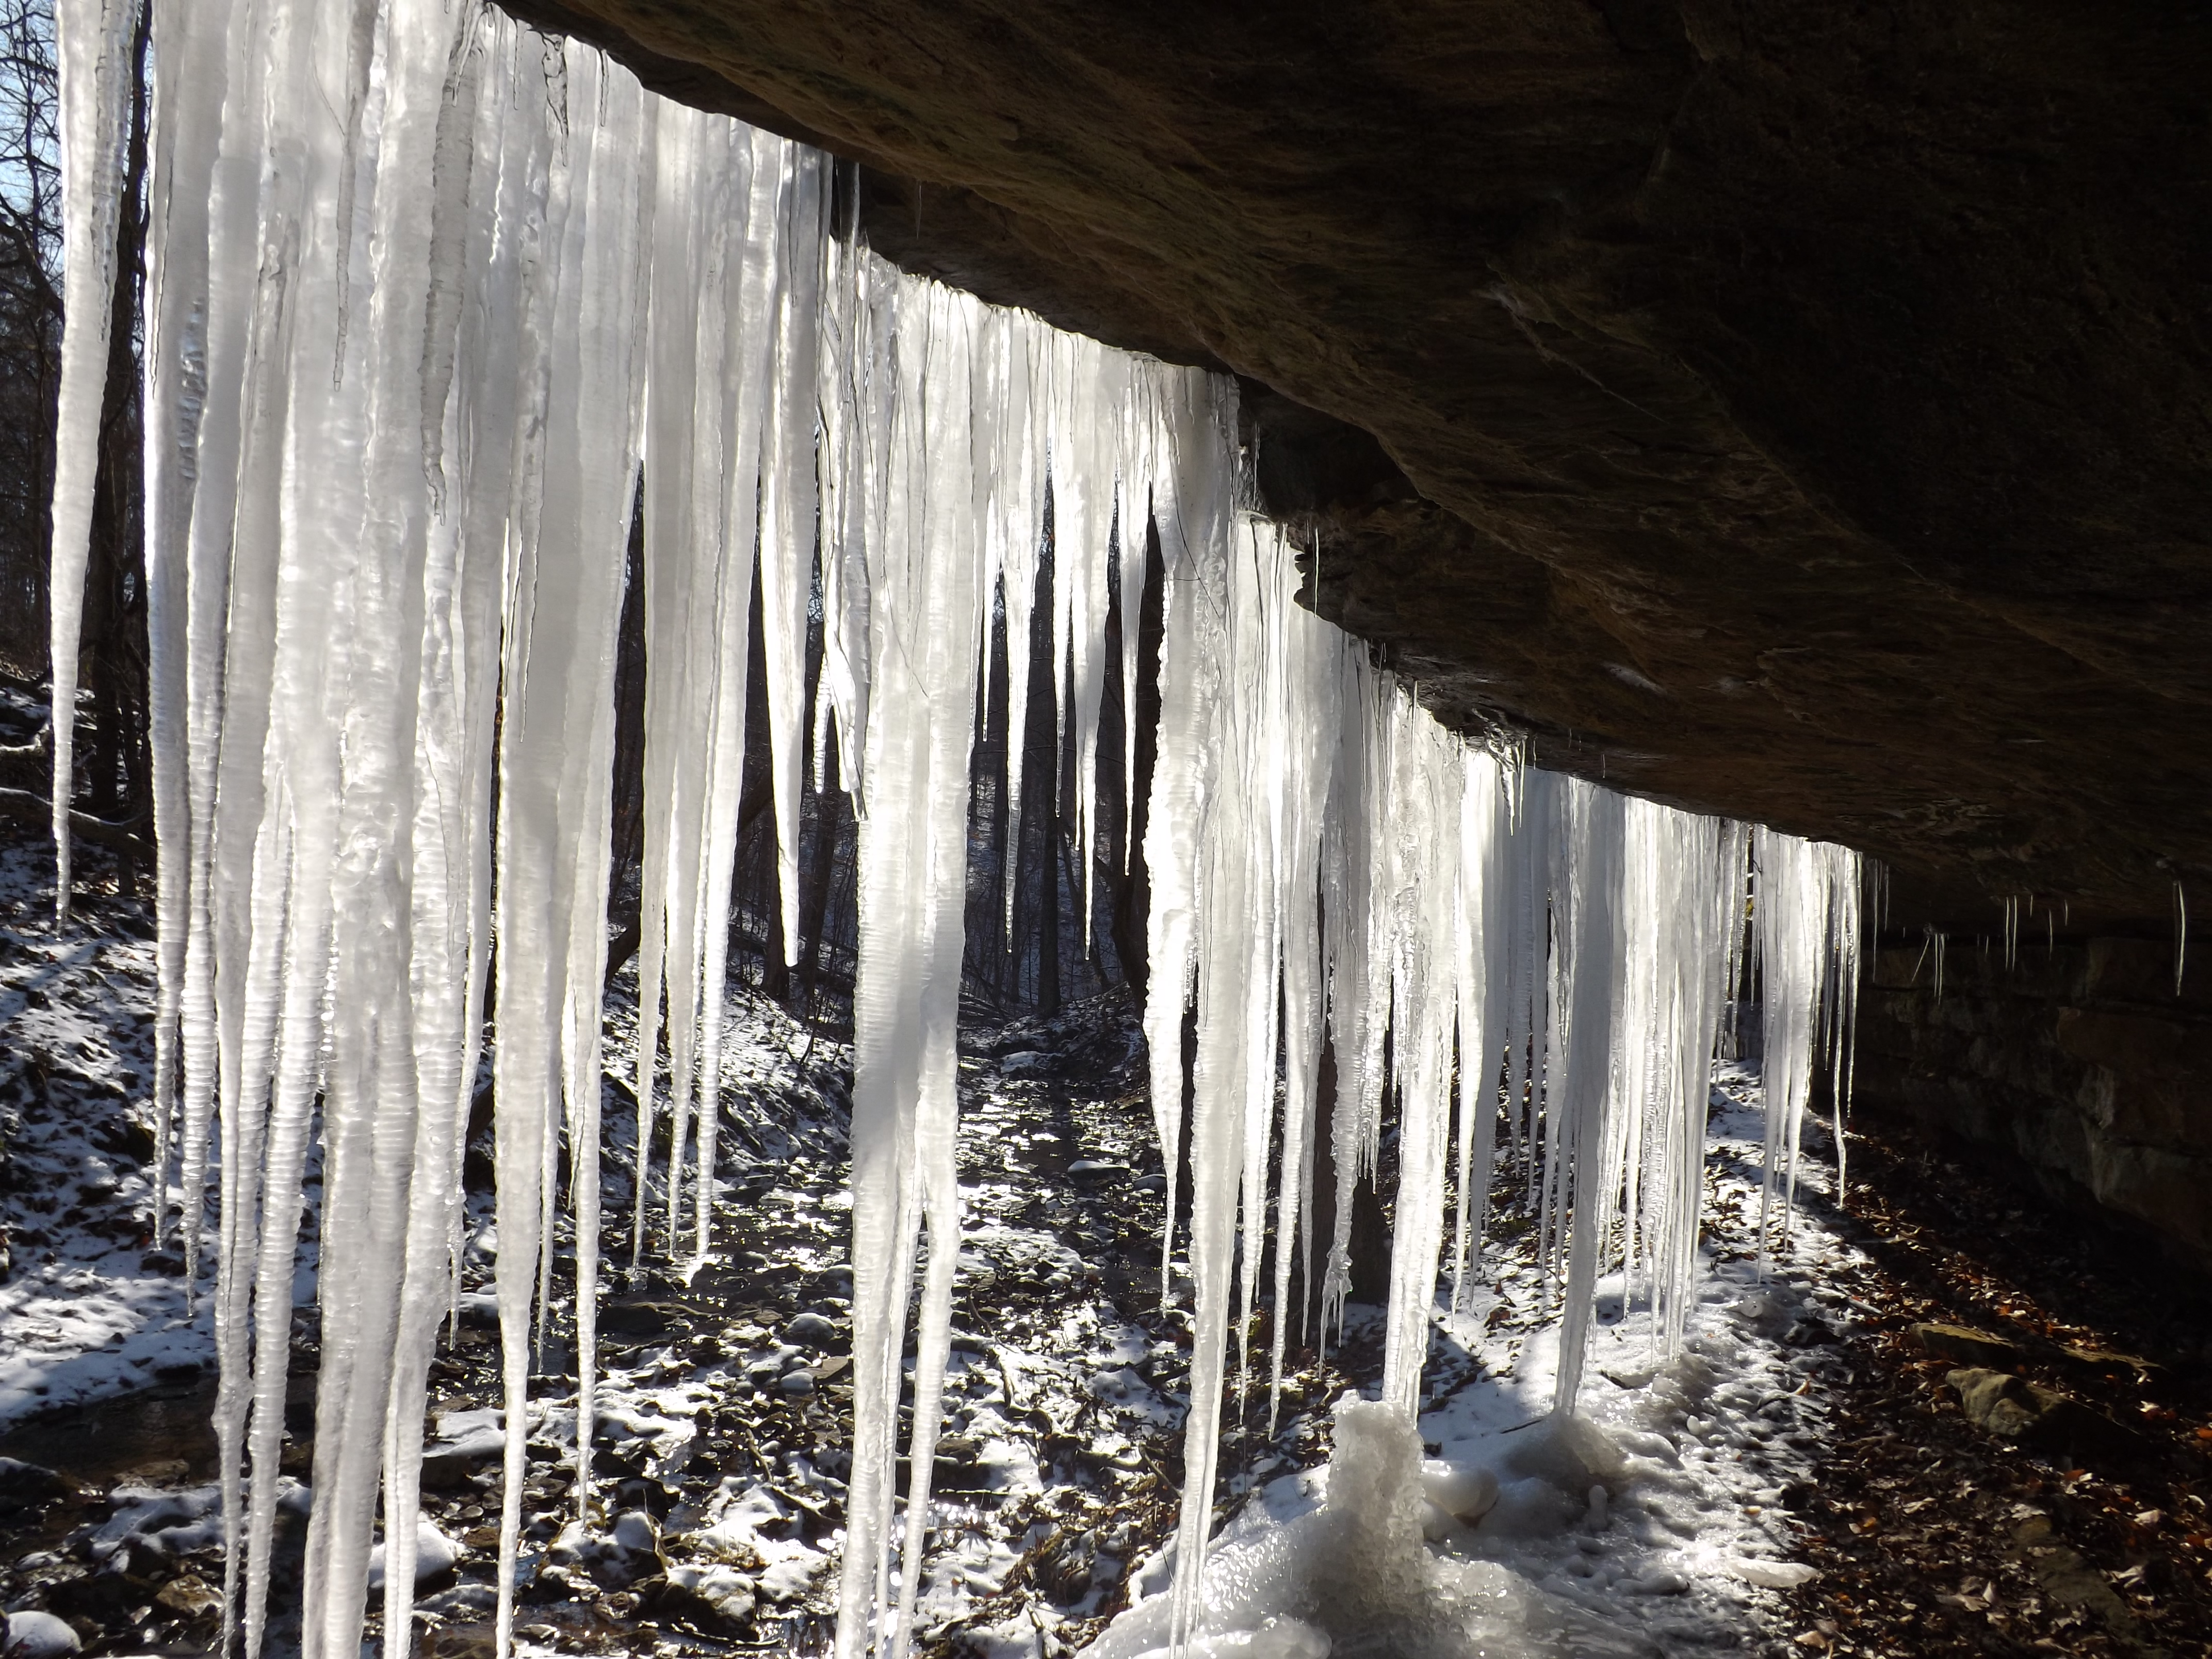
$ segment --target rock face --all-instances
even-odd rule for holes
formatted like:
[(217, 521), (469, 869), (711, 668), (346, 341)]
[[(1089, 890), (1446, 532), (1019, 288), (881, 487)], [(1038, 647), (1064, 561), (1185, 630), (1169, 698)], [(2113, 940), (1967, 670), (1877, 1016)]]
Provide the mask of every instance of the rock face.
[(2200, 1273), (2212, 1273), (2212, 1119), (2204, 1081), (2212, 1070), (2212, 988), (2200, 980), (2175, 997), (2170, 949), (2140, 939), (2024, 944), (2014, 967), (1968, 946), (1948, 951), (1942, 998), (1936, 1000), (1929, 963), (1917, 949), (1887, 948), (1875, 957), (1873, 983), (1863, 991), (1856, 1094), (1861, 1106), (1903, 1115), (1999, 1151), (2057, 1199), (2115, 1210), (2162, 1244), (2167, 1255)]
[(1848, 841), (1953, 887), (2064, 895), (2107, 915), (2154, 913), (2172, 878), (2212, 869), (2205, 765), (2212, 659), (2212, 13), (2169, 0), (1745, 5), (1735, 0), (1296, 0), (1260, 8), (1086, 6), (1046, 0), (514, 0), (520, 14), (601, 40), (665, 91), (818, 141), (872, 168), (860, 192), (871, 238), (895, 258), (1122, 343), (1231, 368), (1288, 400), (1272, 470), (1321, 537), (1320, 608), (1392, 650), (1442, 710), (1532, 731), (1540, 758), (1674, 800)]

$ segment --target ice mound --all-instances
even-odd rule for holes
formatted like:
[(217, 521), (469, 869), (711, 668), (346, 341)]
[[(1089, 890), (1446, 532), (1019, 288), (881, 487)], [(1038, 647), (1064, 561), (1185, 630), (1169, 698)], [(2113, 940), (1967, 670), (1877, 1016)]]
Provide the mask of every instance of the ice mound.
[[(1610, 1659), (1648, 1652), (1641, 1638), (1613, 1630), (1497, 1562), (1432, 1552), (1426, 1535), (1440, 1515), (1455, 1534), (1480, 1537), (1494, 1524), (1517, 1529), (1543, 1523), (1541, 1515), (1582, 1516), (1589, 1488), (1620, 1478), (1623, 1460), (1601, 1429), (1576, 1418), (1547, 1419), (1509, 1439), (1495, 1466), (1424, 1463), (1419, 1431), (1387, 1406), (1349, 1399), (1339, 1403), (1324, 1503), (1279, 1525), (1231, 1529), (1209, 1555), (1200, 1614), (1184, 1651), (1210, 1659)], [(1092, 1659), (1162, 1659), (1173, 1644), (1170, 1593), (1146, 1598), (1116, 1620), (1087, 1651)], [(1548, 1490), (1559, 1502), (1542, 1512), (1526, 1488)]]

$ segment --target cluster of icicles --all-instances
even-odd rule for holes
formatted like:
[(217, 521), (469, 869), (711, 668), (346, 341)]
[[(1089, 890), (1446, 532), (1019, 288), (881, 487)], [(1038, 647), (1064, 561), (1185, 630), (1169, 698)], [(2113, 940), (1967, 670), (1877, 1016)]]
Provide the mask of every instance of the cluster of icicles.
[[(1504, 1122), (1564, 1291), (1560, 1404), (1571, 1405), (1593, 1282), (1610, 1263), (1646, 1276), (1678, 1336), (1694, 1255), (1710, 1062), (1738, 962), (1747, 869), (1755, 870), (1773, 1135), (1770, 1168), (1788, 1171), (1814, 1069), (1847, 1054), (1859, 884), (1855, 857), (1632, 800), (1446, 733), (1352, 641), (1299, 608), (1283, 538), (1241, 510), (1234, 389), (902, 276), (838, 225), (833, 164), (817, 152), (648, 94), (595, 52), (523, 31), (471, 0), (156, 0), (145, 374), (147, 524), (160, 855), (157, 1103), (166, 1173), (175, 1121), (188, 1252), (219, 1134), (220, 1463), (233, 1522), (228, 1606), (250, 1655), (265, 1628), (301, 1181), (319, 1136), (321, 1353), (302, 1638), (308, 1659), (355, 1659), (380, 1504), (386, 1517), (417, 1510), (425, 1378), (458, 1283), (461, 1156), (486, 1018), (495, 1033), (497, 1288), (508, 1424), (499, 1631), (509, 1643), (533, 1323), (546, 1318), (564, 1142), (571, 1161), (580, 1425), (592, 1422), (599, 1161), (617, 617), (637, 503), (642, 501), (648, 659), (636, 1239), (647, 1244), (650, 1198), (671, 1255), (711, 1249), (721, 1010), (757, 561), (786, 940), (797, 945), (794, 857), (805, 774), (833, 746), (860, 820), (852, 1154), (855, 1442), (848, 1499), (840, 1659), (907, 1648), (939, 1417), (960, 1217), (953, 1152), (969, 776), (980, 667), (996, 605), (1018, 653), (1030, 636), (1048, 491), (1055, 525), (1051, 635), (1061, 740), (1081, 781), (1076, 822), (1089, 856), (1105, 676), (1134, 708), (1137, 629), (1113, 663), (1105, 644), (1109, 582), (1134, 617), (1148, 515), (1167, 570), (1161, 717), (1145, 849), (1152, 890), (1148, 1018), (1159, 1138), (1174, 1181), (1188, 1083), (1195, 1357), (1177, 1595), (1192, 1606), (1208, 1529), (1229, 1328), (1255, 1297), (1272, 1204), (1276, 1306), (1290, 1278), (1314, 1170), (1316, 1064), (1326, 1034), (1340, 1057), (1334, 1170), (1346, 1183), (1376, 1165), (1389, 1091), (1399, 1126), (1386, 1398), (1411, 1413), (1418, 1397), (1442, 1261), (1462, 1288)], [(70, 330), (65, 344), (53, 604), (58, 707), (69, 707), (134, 0), (61, 0)], [(896, 1441), (909, 1305), (915, 1305), (912, 1481), (896, 1573)], [(414, 1528), (389, 1527), (383, 1628), (396, 1656), (410, 1628)], [(803, 679), (810, 605), (826, 642), (811, 732)], [(1325, 1251), (1333, 1307), (1348, 1270), (1348, 1190)], [(646, 1168), (651, 1114), (665, 1100), (673, 1155)], [(574, 1490), (589, 1517), (591, 1433), (580, 1431)], [(1183, 1076), (1185, 1015), (1194, 1000), (1194, 1075)]]

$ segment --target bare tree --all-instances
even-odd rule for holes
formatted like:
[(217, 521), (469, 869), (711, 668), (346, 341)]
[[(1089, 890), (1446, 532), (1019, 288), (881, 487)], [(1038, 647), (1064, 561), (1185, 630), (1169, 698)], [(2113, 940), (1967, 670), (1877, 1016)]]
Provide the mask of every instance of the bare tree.
[(61, 191), (58, 168), (58, 89), (50, 0), (0, 0), (0, 668), (25, 681), (40, 677), (47, 635), (46, 556), (60, 330)]

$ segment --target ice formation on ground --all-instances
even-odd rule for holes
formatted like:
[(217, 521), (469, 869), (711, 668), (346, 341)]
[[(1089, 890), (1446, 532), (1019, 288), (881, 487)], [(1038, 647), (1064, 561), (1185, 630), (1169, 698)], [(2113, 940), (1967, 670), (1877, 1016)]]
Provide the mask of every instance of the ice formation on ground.
[[(1697, 1230), (1706, 1083), (1735, 963), (1747, 833), (1468, 747), (1419, 708), (1411, 690), (1297, 605), (1291, 550), (1240, 508), (1234, 386), (1048, 329), (902, 273), (833, 223), (830, 162), (804, 149), (647, 95), (623, 70), (465, 0), (153, 0), (155, 255), (148, 289), (149, 565), (162, 853), (158, 1043), (181, 1060), (183, 1231), (189, 1261), (218, 1123), (222, 1208), (215, 1289), (224, 1505), (246, 1648), (264, 1631), (294, 1249), (308, 1151), (323, 1152), (322, 1343), (303, 1649), (351, 1659), (363, 1624), (379, 1505), (414, 1510), (426, 1379), (462, 1227), (459, 1172), (491, 955), (500, 1237), (495, 1282), (507, 1367), (504, 1564), (515, 1561), (532, 1334), (544, 1320), (564, 1144), (576, 1211), (580, 1409), (592, 1396), (614, 630), (643, 460), (648, 623), (647, 911), (639, 1097), (649, 1104), (665, 1034), (675, 1147), (665, 1175), (667, 1246), (709, 1249), (726, 912), (742, 734), (746, 625), (757, 561), (788, 950), (795, 946), (791, 817), (808, 744), (833, 744), (861, 823), (853, 1095), (855, 1444), (848, 1510), (840, 1659), (909, 1642), (962, 1218), (953, 1085), (970, 761), (980, 659), (997, 585), (1020, 611), (1052, 504), (1051, 680), (1089, 868), (1109, 594), (1133, 615), (1142, 585), (1140, 520), (1160, 534), (1168, 584), (1147, 852), (1153, 997), (1147, 1018), (1160, 1140), (1172, 1162), (1189, 1098), (1195, 1331), (1182, 1546), (1169, 1637), (1193, 1627), (1202, 1586), (1229, 1332), (1261, 1285), (1269, 1216), (1279, 1285), (1313, 1179), (1316, 1060), (1325, 1035), (1341, 1075), (1335, 1168), (1349, 1182), (1377, 1162), (1387, 1097), (1395, 1101), (1399, 1179), (1383, 1409), (1414, 1412), (1428, 1354), (1440, 1255), (1467, 1296), (1500, 1106), (1540, 1215), (1539, 1272), (1561, 1310), (1552, 1407), (1569, 1420), (1602, 1275), (1638, 1275), (1660, 1307), (1658, 1353), (1679, 1348)], [(1762, 830), (1756, 840), (1761, 969), (1787, 1000), (1769, 1169), (1786, 1164), (1819, 1043), (1843, 1054), (1856, 948), (1856, 861)], [(905, 1570), (893, 1573), (899, 1399), (908, 1307), (919, 1290)], [(817, 589), (825, 607), (820, 732), (804, 731), (797, 631)], [(408, 1630), (410, 1531), (383, 1571), (384, 1630)], [(112, 179), (72, 167), (72, 225), (112, 212)], [(66, 36), (115, 34), (127, 6), (64, 5)], [(1347, 1285), (1349, 1203), (1325, 1246), (1334, 1317)], [(1378, 1468), (1395, 1455), (1377, 1418), (1350, 1431)], [(1283, 1158), (1272, 1155), (1279, 1054), (1285, 1057)], [(579, 1515), (588, 1515), (590, 1436), (577, 1436)], [(91, 322), (71, 308), (70, 361), (89, 357)], [(88, 468), (82, 434), (67, 427), (63, 471)], [(1182, 1027), (1194, 1004), (1196, 1062), (1183, 1077)]]
[[(1693, 1654), (1738, 1645), (1753, 1626), (1745, 1613), (1813, 1576), (1795, 1550), (1781, 1493), (1812, 1472), (1837, 1363), (1819, 1339), (1849, 1305), (1832, 1280), (1863, 1256), (1817, 1218), (1806, 1218), (1758, 1262), (1764, 1122), (1757, 1078), (1731, 1066), (1713, 1090), (1710, 1165), (1700, 1174), (1719, 1214), (1668, 1304), (1618, 1271), (1599, 1279), (1589, 1335), (1593, 1381), (1571, 1414), (1552, 1410), (1562, 1350), (1534, 1233), (1493, 1255), (1488, 1279), (1455, 1314), (1438, 1310), (1439, 1362), (1418, 1418), (1347, 1395), (1335, 1405), (1335, 1454), (1328, 1468), (1283, 1474), (1254, 1489), (1215, 1541), (1189, 1622), (1188, 1649), (1224, 1659), (1324, 1659), (1331, 1651), (1512, 1659)], [(1171, 1563), (1156, 1562), (1139, 1575), (1151, 1589), (1091, 1646), (1097, 1659), (1134, 1659), (1170, 1648), (1177, 1612)], [(1806, 1173), (1832, 1202), (1834, 1171), (1822, 1164)]]

